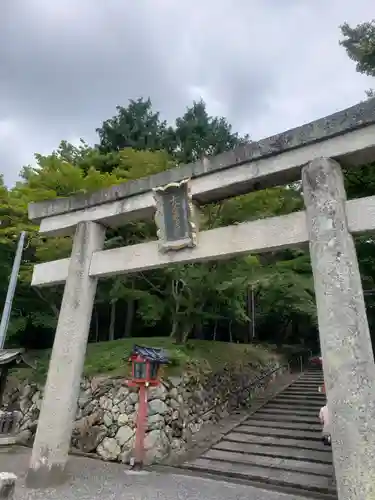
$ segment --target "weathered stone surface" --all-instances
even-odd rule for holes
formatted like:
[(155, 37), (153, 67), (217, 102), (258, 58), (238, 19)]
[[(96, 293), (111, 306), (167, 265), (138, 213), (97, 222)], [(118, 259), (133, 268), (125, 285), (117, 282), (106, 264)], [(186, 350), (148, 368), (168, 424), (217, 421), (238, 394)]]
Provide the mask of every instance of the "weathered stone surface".
[(17, 479), (17, 476), (14, 474), (6, 472), (1, 472), (0, 475), (0, 500), (12, 500), (14, 497), (15, 487)]
[(108, 397), (106, 396), (102, 396), (99, 400), (99, 404), (102, 409), (105, 410), (111, 410), (113, 405), (113, 401)]
[(116, 439), (120, 446), (122, 446), (129, 442), (134, 436), (135, 434), (135, 430), (128, 426), (123, 426), (121, 427), (120, 427), (116, 435)]
[(148, 392), (148, 400), (151, 401), (157, 399), (162, 400), (160, 401), (165, 401), (167, 395), (167, 391), (163, 384), (160, 385), (155, 387), (150, 388)]
[(145, 439), (145, 463), (151, 463), (163, 459), (168, 453), (170, 445), (168, 438), (163, 430), (156, 429), (158, 430), (153, 430), (147, 433)]
[(164, 402), (159, 399), (155, 399), (151, 401), (150, 401), (148, 406), (149, 410), (149, 415), (159, 414), (162, 415), (166, 414), (168, 411), (168, 407)]
[(112, 438), (108, 438), (106, 437), (98, 447), (97, 450), (98, 455), (102, 457), (105, 460), (111, 461), (115, 461), (119, 455), (121, 451), (121, 449), (116, 439)]
[(117, 421), (118, 425), (121, 426), (125, 425), (129, 423), (129, 415), (125, 413), (123, 413), (119, 415)]
[(150, 430), (159, 429), (163, 428), (165, 424), (165, 420), (163, 416), (163, 415), (158, 414), (156, 413), (157, 414), (150, 415), (148, 419), (148, 427)]
[(119, 455), (118, 459), (121, 463), (128, 464), (130, 463), (130, 460), (133, 455), (133, 450), (129, 448), (130, 449), (124, 449), (120, 455)]
[(332, 443), (337, 485), (340, 499), (362, 500), (375, 497), (374, 465), (375, 453), (375, 365), (354, 241), (348, 229), (345, 207), (346, 196), (342, 171), (338, 163), (329, 159), (320, 158), (313, 161), (303, 169), (302, 181), (310, 243), (310, 251), (315, 287), (320, 338), (328, 405), (333, 418), (332, 427)]
[(85, 433), (81, 435), (79, 439), (76, 442), (80, 450), (89, 453), (94, 452), (106, 436), (106, 429), (102, 427), (98, 426), (88, 428)]
[(183, 383), (183, 377), (177, 376), (173, 376), (169, 378), (169, 380), (170, 384), (174, 387), (178, 387), (182, 385)]
[(129, 390), (127, 387), (121, 386), (123, 387), (120, 387), (116, 394), (115, 399), (118, 400), (119, 403), (125, 400), (125, 399), (129, 394)]
[(177, 388), (176, 387), (172, 387), (172, 388), (169, 392), (169, 394), (170, 398), (177, 400), (179, 393)]
[(104, 415), (103, 420), (104, 424), (106, 427), (110, 427), (113, 423), (113, 417), (111, 413), (109, 412), (105, 412)]
[(86, 392), (82, 393), (79, 399), (78, 400), (78, 405), (81, 409), (85, 407), (91, 401), (92, 395), (88, 392), (84, 391)]
[(134, 392), (131, 392), (126, 399), (127, 404), (134, 405), (138, 403), (138, 393)]
[(17, 434), (17, 443), (21, 445), (25, 446), (29, 445), (32, 439), (33, 435), (33, 434), (30, 429), (25, 429), (23, 430)]

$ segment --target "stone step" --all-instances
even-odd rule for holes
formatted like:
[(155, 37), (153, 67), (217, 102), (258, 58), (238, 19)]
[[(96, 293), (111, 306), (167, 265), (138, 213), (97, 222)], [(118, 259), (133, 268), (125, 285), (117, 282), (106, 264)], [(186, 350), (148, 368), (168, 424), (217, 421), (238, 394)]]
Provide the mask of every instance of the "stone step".
[(324, 384), (320, 383), (308, 384), (303, 384), (299, 383), (301, 384), (293, 384), (286, 388), (286, 392), (288, 390), (304, 390), (313, 391), (315, 390), (318, 394), (322, 394), (319, 391), (319, 387), (320, 387)]
[(311, 397), (312, 395), (318, 398), (326, 399), (325, 398), (327, 397), (323, 394), (319, 393), (319, 391), (313, 391), (307, 390), (309, 391), (293, 388), (291, 387), (287, 389), (281, 394), (290, 394)]
[(290, 386), (291, 387), (294, 389), (309, 390), (316, 390), (318, 393), (319, 391), (319, 386), (320, 388), (323, 384), (324, 383), (316, 382), (312, 382), (306, 383), (308, 382), (296, 382), (296, 383)]
[(317, 404), (309, 405), (305, 405), (301, 403), (293, 401), (294, 402), (285, 404), (285, 400), (284, 399), (278, 400), (280, 399), (275, 399), (270, 401), (263, 406), (272, 407), (277, 407), (280, 409), (298, 411), (303, 411), (316, 412), (317, 407), (321, 408), (322, 404), (318, 405)]
[(303, 439), (310, 440), (321, 441), (321, 431), (318, 432), (309, 430), (297, 430), (292, 428), (288, 428), (272, 427), (252, 425), (247, 423), (246, 425), (241, 425), (236, 428), (236, 432), (245, 433), (254, 435), (269, 436), (286, 437), (296, 439)]
[[(287, 415), (292, 414), (296, 415), (313, 417), (318, 418), (319, 413), (319, 409), (312, 407), (308, 410), (303, 409), (303, 407), (297, 408), (294, 412), (290, 406), (276, 406), (273, 405), (268, 407), (268, 406), (264, 407), (264, 411), (271, 414), (278, 415)], [(287, 413), (280, 413), (280, 411), (289, 412)]]
[(256, 418), (268, 421), (279, 422), (290, 422), (311, 424), (315, 424), (320, 423), (317, 415), (316, 414), (305, 416), (307, 415), (296, 415), (295, 413), (291, 413), (286, 415), (285, 414), (279, 415), (265, 410), (261, 411), (255, 413)]
[(301, 448), (320, 451), (325, 448), (325, 446), (320, 439), (313, 440), (311, 439), (307, 440), (302, 438), (300, 439), (292, 437), (283, 437), (268, 435), (257, 435), (233, 431), (226, 435), (226, 440), (242, 443), (257, 444), (264, 446), (283, 446), (295, 448)]
[(319, 387), (320, 387), (324, 384), (320, 383), (296, 383), (290, 386), (290, 387), (295, 389), (306, 390), (317, 391), (315, 392), (319, 393)]
[(325, 395), (321, 395), (317, 389), (311, 390), (306, 390), (290, 388), (291, 389), (289, 389), (282, 393), (285, 394), (289, 394), (304, 395), (308, 397), (315, 397), (319, 398), (320, 396), (323, 400), (325, 397)]
[(319, 392), (315, 393), (297, 392), (288, 390), (278, 395), (277, 397), (288, 398), (288, 397), (294, 399), (298, 400), (303, 401), (306, 399), (308, 400), (312, 400), (321, 402), (326, 400), (326, 396), (323, 394), (319, 394)]
[(264, 420), (261, 418), (257, 418), (257, 414), (253, 414), (255, 415), (245, 420), (244, 425), (249, 425), (261, 427), (269, 427), (273, 428), (275, 427), (281, 429), (302, 430), (306, 430), (320, 432), (322, 427), (319, 421), (315, 424), (299, 422), (281, 421), (275, 422)]
[(200, 473), (217, 476), (222, 479), (230, 477), (248, 481), (255, 486), (307, 496), (315, 496), (320, 499), (337, 498), (333, 480), (332, 450), (321, 442), (322, 427), (319, 421), (319, 411), (326, 401), (326, 395), (319, 393), (319, 387), (324, 384), (322, 372), (318, 370), (314, 372), (306, 372), (296, 381), (227, 434), (200, 457), (184, 466), (189, 469)]
[(322, 406), (321, 401), (313, 401), (306, 399), (303, 403), (299, 403), (292, 399), (288, 398), (282, 398), (278, 397), (273, 400), (274, 403), (279, 405), (280, 406), (294, 407), (305, 408), (307, 407), (311, 408), (315, 408), (318, 412), (321, 407)]
[(303, 416), (312, 417), (317, 417), (317, 413), (314, 408), (304, 409), (306, 408), (299, 408), (293, 409), (295, 408), (281, 407), (269, 403), (262, 407), (260, 411), (263, 412), (274, 415), (285, 415), (286, 417), (289, 415)]
[(312, 396), (307, 396), (288, 394), (283, 394), (277, 396), (274, 401), (281, 400), (288, 400), (293, 401), (295, 405), (304, 405), (305, 403), (316, 404), (322, 406), (325, 404), (326, 399), (324, 398), (317, 398), (316, 396), (310, 395)]
[(210, 473), (218, 475), (222, 477), (224, 476), (258, 482), (278, 487), (290, 487), (311, 492), (328, 493), (335, 495), (335, 490), (332, 486), (332, 480), (326, 476), (319, 476), (298, 472), (287, 472), (282, 469), (272, 468), (235, 463), (199, 458), (183, 466), (191, 470)]
[(304, 371), (301, 375), (300, 378), (313, 377), (323, 377), (323, 371), (321, 370), (306, 370), (308, 371)]
[(326, 476), (331, 478), (333, 474), (333, 468), (332, 464), (308, 462), (300, 461), (302, 460), (280, 458), (269, 456), (263, 456), (239, 453), (232, 451), (228, 451), (213, 449), (205, 453), (202, 457), (207, 459), (218, 460), (226, 462), (249, 464), (256, 466), (269, 467), (271, 468), (282, 469), (288, 472), (293, 471), (302, 472), (310, 474)]
[(299, 448), (272, 446), (264, 446), (255, 444), (243, 443), (238, 443), (224, 439), (215, 445), (212, 449), (230, 451), (247, 454), (267, 456), (282, 458), (291, 458), (311, 462), (323, 463), (328, 464), (332, 464), (332, 453), (329, 447), (321, 450), (312, 450)]

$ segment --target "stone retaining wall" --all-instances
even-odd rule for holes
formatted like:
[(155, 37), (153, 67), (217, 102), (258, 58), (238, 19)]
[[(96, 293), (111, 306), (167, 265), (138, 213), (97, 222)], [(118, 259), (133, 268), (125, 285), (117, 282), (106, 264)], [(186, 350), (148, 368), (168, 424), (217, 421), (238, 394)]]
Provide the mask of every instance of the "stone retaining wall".
[[(261, 375), (280, 367), (280, 362), (276, 359), (261, 368), (250, 366), (241, 369), (241, 374), (225, 367), (221, 372), (207, 374), (203, 377), (172, 377), (165, 379), (159, 387), (149, 389), (148, 426), (145, 441), (146, 463), (161, 462), (166, 456), (170, 458), (183, 452), (188, 448), (191, 437), (209, 422), (215, 422), (229, 414), (233, 409), (248, 403), (252, 397), (264, 388), (277, 376), (286, 370), (281, 369), (271, 375), (260, 379)], [(133, 451), (138, 403), (137, 389), (126, 387), (123, 379), (96, 377), (82, 380), (76, 420), (72, 438), (72, 448), (87, 453), (95, 453), (104, 460), (117, 461), (128, 463)], [(31, 444), (35, 435), (42, 398), (43, 388), (35, 384), (26, 383), (21, 386), (16, 387), (9, 382), (4, 398), (4, 405), (7, 409), (19, 411), (19, 433), (21, 441), (25, 444)]]

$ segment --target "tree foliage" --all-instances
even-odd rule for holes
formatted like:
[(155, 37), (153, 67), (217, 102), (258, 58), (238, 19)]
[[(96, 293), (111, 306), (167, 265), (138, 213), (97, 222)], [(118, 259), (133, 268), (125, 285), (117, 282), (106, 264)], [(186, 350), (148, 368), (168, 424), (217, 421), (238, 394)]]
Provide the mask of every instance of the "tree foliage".
[(341, 27), (341, 31), (344, 38), (339, 43), (345, 48), (348, 55), (356, 64), (356, 70), (361, 73), (371, 76), (375, 76), (375, 20), (359, 24), (353, 28), (348, 23), (344, 23)]

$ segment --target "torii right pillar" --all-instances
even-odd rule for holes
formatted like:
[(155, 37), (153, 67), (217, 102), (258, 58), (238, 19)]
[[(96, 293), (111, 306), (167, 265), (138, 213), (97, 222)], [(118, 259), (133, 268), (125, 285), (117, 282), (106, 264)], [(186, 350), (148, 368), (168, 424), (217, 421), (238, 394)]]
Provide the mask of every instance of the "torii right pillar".
[(335, 161), (325, 158), (317, 158), (302, 169), (302, 181), (310, 245), (310, 252), (315, 288), (320, 339), (327, 399), (332, 421), (332, 442), (334, 463), (339, 500), (375, 500), (375, 365), (357, 257), (354, 242), (348, 228), (345, 205), (346, 199), (343, 175), (339, 164)]

